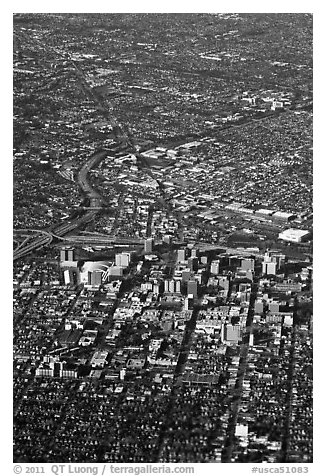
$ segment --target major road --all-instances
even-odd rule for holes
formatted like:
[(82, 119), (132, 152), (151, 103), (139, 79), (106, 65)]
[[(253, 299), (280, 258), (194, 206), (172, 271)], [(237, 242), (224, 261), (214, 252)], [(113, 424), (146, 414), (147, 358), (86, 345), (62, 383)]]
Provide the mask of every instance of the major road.
[[(32, 230), (38, 232), (43, 235), (36, 238), (29, 243), (23, 244), (15, 249), (13, 255), (13, 259), (15, 260), (19, 259), (33, 251), (42, 247), (50, 244), (54, 238), (61, 238), (68, 233), (77, 228), (82, 224), (92, 219), (96, 215), (97, 211), (95, 210), (89, 210), (81, 217), (74, 220), (68, 220), (53, 229), (43, 230)], [(78, 181), (81, 189), (84, 194), (92, 200), (96, 200), (99, 203), (103, 203), (102, 197), (92, 188), (87, 179), (87, 176), (90, 170), (102, 160), (107, 155), (107, 151), (102, 150), (102, 151), (95, 153), (80, 170), (78, 174)]]

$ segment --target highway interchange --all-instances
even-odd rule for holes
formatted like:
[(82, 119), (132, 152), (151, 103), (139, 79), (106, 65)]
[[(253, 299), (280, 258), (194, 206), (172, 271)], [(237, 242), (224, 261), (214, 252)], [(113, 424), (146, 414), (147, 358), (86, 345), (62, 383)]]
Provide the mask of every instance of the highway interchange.
[[(33, 251), (50, 244), (54, 238), (59, 239), (64, 239), (64, 236), (86, 222), (91, 220), (97, 212), (96, 210), (88, 210), (82, 217), (72, 220), (67, 220), (63, 223), (52, 230), (51, 229), (45, 230), (23, 230), (30, 232), (36, 232), (42, 235), (35, 238), (29, 243), (26, 239), (22, 244), (17, 246), (13, 254), (13, 259), (15, 260), (19, 259)], [(90, 170), (96, 165), (107, 155), (107, 151), (103, 151), (103, 150), (94, 154), (81, 169), (78, 174), (78, 180), (82, 193), (90, 199), (91, 203), (94, 198), (97, 202), (103, 203), (101, 196), (91, 187), (87, 179), (87, 176)], [(16, 230), (13, 232), (22, 232), (22, 230)]]

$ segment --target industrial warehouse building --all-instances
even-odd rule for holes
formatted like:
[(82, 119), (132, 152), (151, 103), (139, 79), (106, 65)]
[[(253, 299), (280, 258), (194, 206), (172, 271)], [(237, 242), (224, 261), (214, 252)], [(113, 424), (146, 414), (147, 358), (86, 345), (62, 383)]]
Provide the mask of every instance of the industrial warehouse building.
[(278, 235), (278, 238), (282, 240), (295, 243), (299, 243), (307, 239), (310, 234), (310, 232), (306, 230), (303, 230), (290, 228), (290, 229), (285, 230)]

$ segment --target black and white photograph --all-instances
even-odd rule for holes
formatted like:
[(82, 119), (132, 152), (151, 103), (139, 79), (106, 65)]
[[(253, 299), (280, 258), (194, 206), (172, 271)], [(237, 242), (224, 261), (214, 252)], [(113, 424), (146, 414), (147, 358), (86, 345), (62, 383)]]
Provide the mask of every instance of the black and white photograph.
[(243, 474), (266, 472), (264, 468), (285, 469), (277, 472), (310, 473), (313, 456), (313, 13), (305, 12), (242, 13), (213, 11), (193, 12), (110, 12), (110, 7), (97, 13), (55, 12), (30, 11), (27, 7), (12, 14), (13, 156), (12, 164), (13, 196), (13, 325), (13, 460), (15, 473), (73, 474), (112, 474), (124, 467), (141, 472), (174, 472), (196, 474), (196, 463), (249, 464)]

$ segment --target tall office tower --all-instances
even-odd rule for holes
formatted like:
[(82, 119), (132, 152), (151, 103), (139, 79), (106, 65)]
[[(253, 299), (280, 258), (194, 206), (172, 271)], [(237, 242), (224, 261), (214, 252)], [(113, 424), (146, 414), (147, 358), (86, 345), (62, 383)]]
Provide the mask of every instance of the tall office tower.
[(251, 270), (249, 271), (254, 271), (255, 261), (254, 259), (245, 258), (241, 260), (241, 269), (245, 271)]
[(130, 253), (123, 252), (123, 253), (115, 255), (115, 264), (116, 266), (120, 266), (123, 268), (125, 268), (129, 266), (131, 257)]
[(180, 280), (176, 280), (175, 283), (175, 292), (177, 293), (181, 293), (181, 282)]
[(192, 310), (193, 308), (194, 303), (194, 299), (193, 295), (188, 295), (185, 299), (184, 306), (184, 310), (189, 311), (187, 310)]
[(203, 264), (207, 264), (208, 260), (207, 256), (202, 256), (200, 259), (201, 263)]
[(187, 263), (188, 261), (188, 267), (189, 267), (191, 271), (197, 271), (198, 269), (198, 258), (196, 257), (189, 257)]
[(188, 296), (191, 295), (192, 295), (195, 297), (197, 297), (198, 293), (198, 285), (197, 281), (193, 280), (189, 280), (187, 283), (187, 292)]
[(68, 250), (68, 261), (74, 261), (74, 251), (75, 250), (72, 249)]
[(277, 270), (281, 268), (281, 266), (283, 266), (285, 262), (285, 255), (283, 254), (278, 254), (273, 257), (275, 258), (277, 265)]
[(177, 260), (178, 262), (182, 262), (186, 261), (186, 249), (182, 249), (178, 250), (177, 256)]
[(174, 293), (175, 291), (175, 282), (173, 279), (169, 281), (169, 291), (170, 293)]
[(223, 320), (221, 323), (221, 328), (220, 333), (221, 343), (224, 343), (225, 341), (225, 323)]
[(220, 261), (218, 260), (214, 260), (214, 262), (213, 260), (211, 264), (210, 271), (211, 273), (217, 275), (219, 274), (219, 269)]
[(160, 292), (160, 288), (158, 284), (154, 284), (153, 289), (153, 293), (155, 294), (159, 294)]
[(264, 263), (268, 263), (273, 262), (271, 263), (276, 263), (276, 270), (279, 270), (282, 265), (284, 264), (285, 260), (285, 255), (280, 253), (275, 252), (266, 252), (264, 258)]
[(272, 252), (267, 252), (269, 251), (265, 252), (264, 257), (264, 258), (263, 262), (266, 263), (277, 263), (277, 259), (275, 255), (272, 254)]
[(115, 266), (119, 266), (120, 268), (121, 264), (121, 254), (116, 254), (115, 257)]
[(66, 261), (66, 253), (64, 249), (61, 249), (60, 252), (60, 261)]
[(70, 284), (70, 272), (67, 268), (64, 272), (64, 281), (66, 285), (69, 284)]
[(165, 293), (169, 292), (169, 280), (164, 280), (164, 291)]
[(271, 262), (271, 252), (267, 251), (264, 253), (264, 261), (267, 262)]
[(131, 259), (131, 254), (126, 252), (124, 252), (120, 255), (122, 256), (121, 260), (121, 266), (124, 267), (128, 267), (130, 263)]
[(199, 253), (199, 250), (195, 248), (194, 247), (191, 251), (191, 257), (198, 257)]
[(252, 346), (250, 347), (254, 346), (254, 337), (253, 333), (250, 333), (249, 340), (249, 346)]
[(262, 266), (262, 274), (273, 275), (277, 274), (276, 273), (276, 267), (277, 263), (276, 262), (272, 262), (266, 261), (268, 262), (263, 261)]
[(145, 253), (149, 253), (148, 254), (152, 253), (153, 249), (154, 240), (151, 238), (149, 238), (144, 241), (144, 249)]

